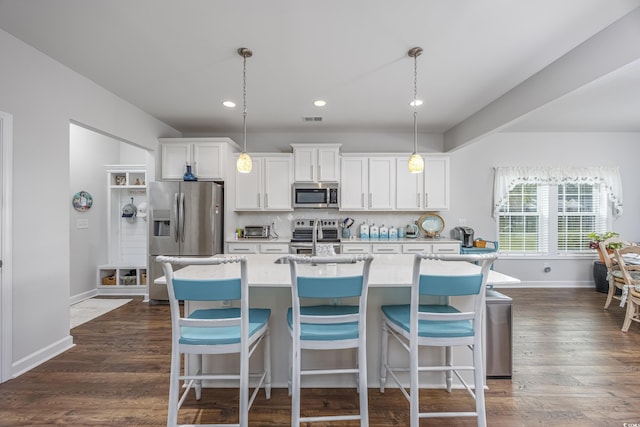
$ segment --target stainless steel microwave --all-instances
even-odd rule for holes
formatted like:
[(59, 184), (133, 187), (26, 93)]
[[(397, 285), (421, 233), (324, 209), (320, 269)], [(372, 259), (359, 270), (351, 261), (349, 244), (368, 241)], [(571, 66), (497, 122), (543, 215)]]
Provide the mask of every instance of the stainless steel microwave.
[(331, 209), (339, 207), (339, 184), (335, 183), (298, 183), (293, 185), (293, 204), (294, 208), (305, 209)]

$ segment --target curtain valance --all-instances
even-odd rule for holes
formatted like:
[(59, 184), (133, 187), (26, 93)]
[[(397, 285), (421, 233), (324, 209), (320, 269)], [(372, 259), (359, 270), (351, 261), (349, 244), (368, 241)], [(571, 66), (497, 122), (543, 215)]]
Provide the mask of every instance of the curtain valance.
[(618, 167), (516, 167), (495, 167), (493, 217), (497, 218), (501, 207), (511, 190), (519, 184), (599, 184), (604, 186), (609, 200), (612, 204), (614, 216), (621, 216), (623, 211), (622, 185)]

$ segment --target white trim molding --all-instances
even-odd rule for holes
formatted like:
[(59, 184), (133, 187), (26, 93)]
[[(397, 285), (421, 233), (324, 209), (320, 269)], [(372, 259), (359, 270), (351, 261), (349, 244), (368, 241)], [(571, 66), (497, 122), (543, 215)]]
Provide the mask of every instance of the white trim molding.
[(12, 244), (13, 238), (12, 215), (12, 179), (13, 149), (13, 116), (0, 110), (0, 157), (2, 172), (0, 193), (2, 198), (0, 208), (1, 227), (0, 234), (2, 238), (0, 253), (2, 260), (2, 268), (0, 268), (0, 371), (0, 383), (7, 381), (12, 378), (12, 363), (13, 353), (12, 340), (13, 336), (12, 319), (12, 308), (13, 304), (12, 295)]

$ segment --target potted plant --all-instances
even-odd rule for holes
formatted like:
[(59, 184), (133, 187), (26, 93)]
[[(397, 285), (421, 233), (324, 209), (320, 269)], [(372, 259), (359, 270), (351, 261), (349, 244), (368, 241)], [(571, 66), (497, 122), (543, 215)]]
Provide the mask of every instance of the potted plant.
[[(601, 253), (599, 243), (613, 237), (618, 237), (620, 233), (609, 231), (602, 233), (593, 232), (588, 234), (588, 236), (591, 240), (589, 243), (589, 247), (592, 249), (596, 249), (600, 257), (600, 261), (604, 263), (604, 254)], [(611, 252), (615, 249), (621, 249), (623, 246), (622, 242), (613, 242), (606, 245), (607, 252)]]

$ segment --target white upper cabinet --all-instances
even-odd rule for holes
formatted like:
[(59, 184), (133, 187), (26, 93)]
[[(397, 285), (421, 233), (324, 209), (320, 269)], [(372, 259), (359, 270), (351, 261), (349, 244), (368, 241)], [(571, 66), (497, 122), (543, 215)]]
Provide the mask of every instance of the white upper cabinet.
[(368, 180), (369, 186), (369, 201), (368, 208), (371, 210), (393, 210), (395, 207), (395, 193), (396, 169), (395, 158), (391, 157), (373, 157), (369, 159), (369, 176)]
[(450, 161), (448, 156), (425, 156), (424, 187), (423, 208), (427, 210), (449, 210), (449, 205), (450, 172), (449, 167)]
[(345, 157), (343, 156), (341, 160), (341, 174), (342, 182), (340, 188), (340, 210), (367, 210), (369, 201), (368, 196), (368, 157)]
[(368, 157), (343, 155), (341, 163), (342, 180), (340, 189), (341, 193), (340, 210), (349, 210), (413, 211), (430, 210), (449, 210), (449, 157), (438, 155), (425, 156), (425, 172), (417, 174), (410, 174), (407, 166), (408, 156), (374, 156)]
[(231, 161), (230, 154), (230, 149), (238, 148), (237, 144), (228, 138), (160, 138), (161, 162), (161, 180), (182, 180), (188, 163), (191, 165), (193, 174), (200, 180), (224, 180), (226, 171), (225, 165)]
[(235, 172), (235, 210), (240, 211), (262, 211), (266, 210), (283, 211), (293, 210), (291, 201), (292, 193), (291, 189), (293, 172), (291, 155), (273, 155), (266, 156), (252, 156), (253, 167), (251, 173), (243, 173)]
[(341, 162), (341, 171), (342, 177), (340, 210), (393, 210), (395, 205), (395, 159), (391, 157), (359, 157), (343, 156)]
[(422, 201), (424, 185), (424, 178), (423, 173), (410, 173), (408, 169), (408, 162), (409, 156), (396, 158), (396, 209), (401, 210), (414, 211), (422, 209)]
[(312, 145), (306, 144), (291, 144), (293, 149), (294, 163), (294, 182), (340, 182), (340, 173), (339, 152), (341, 144), (316, 144)]

